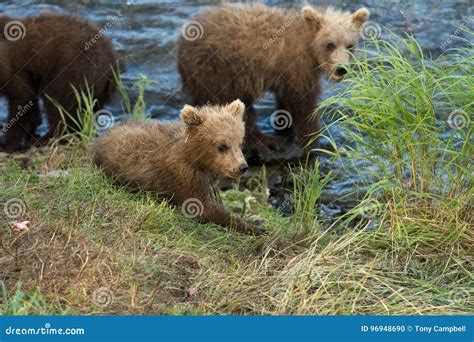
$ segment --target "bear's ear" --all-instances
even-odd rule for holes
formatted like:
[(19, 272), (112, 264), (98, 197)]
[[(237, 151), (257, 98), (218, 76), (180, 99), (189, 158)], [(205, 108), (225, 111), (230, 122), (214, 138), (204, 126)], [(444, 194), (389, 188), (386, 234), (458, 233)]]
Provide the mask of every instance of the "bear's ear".
[(200, 125), (202, 123), (203, 119), (199, 112), (197, 108), (194, 107), (189, 105), (185, 105), (181, 111), (180, 115), (182, 120), (185, 125), (189, 127), (196, 126)]
[(245, 106), (243, 102), (238, 99), (234, 101), (226, 106), (226, 108), (233, 116), (238, 118), (242, 118), (245, 111)]
[(304, 6), (302, 9), (302, 15), (306, 22), (311, 25), (311, 26), (317, 30), (319, 30), (321, 26), (322, 21), (322, 17), (313, 7), (309, 6)]
[(359, 9), (351, 15), (352, 24), (357, 28), (359, 28), (368, 20), (370, 13), (368, 9), (366, 8), (361, 8)]

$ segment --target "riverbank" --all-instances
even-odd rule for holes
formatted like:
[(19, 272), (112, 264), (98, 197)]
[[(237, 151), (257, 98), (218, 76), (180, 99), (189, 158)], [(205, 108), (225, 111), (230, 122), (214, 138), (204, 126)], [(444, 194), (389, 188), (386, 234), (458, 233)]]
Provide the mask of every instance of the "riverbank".
[[(363, 55), (354, 62), (354, 74), (349, 75), (345, 92), (320, 104), (322, 111), (330, 107), (338, 113), (331, 119), (342, 126), (348, 143), (325, 152), (340, 166), (341, 173), (327, 172), (319, 161), (301, 167), (293, 166), (288, 175), (291, 181), (286, 202), (291, 211), (285, 213), (269, 204), (268, 174), (265, 168), (248, 181), (252, 184), (219, 192), (224, 204), (250, 221), (257, 221), (268, 229), (268, 234), (260, 237), (243, 236), (212, 225), (202, 225), (184, 217), (180, 210), (148, 193), (133, 193), (111, 184), (100, 171), (91, 166), (90, 140), (95, 133), (90, 126), (72, 138), (69, 145), (54, 145), (25, 155), (1, 156), (0, 197), (3, 219), (0, 224), (1, 314), (203, 314), (386, 314), (409, 315), (474, 314), (474, 236), (472, 208), (472, 122), (474, 83), (474, 65), (472, 49), (459, 50), (446, 59), (428, 60), (419, 50), (415, 41), (408, 39), (407, 51), (403, 54), (379, 41), (380, 54)], [(343, 171), (357, 161), (372, 165), (370, 174), (359, 174), (368, 186), (358, 202), (329, 221), (321, 212), (321, 200), (332, 179), (343, 177)]]

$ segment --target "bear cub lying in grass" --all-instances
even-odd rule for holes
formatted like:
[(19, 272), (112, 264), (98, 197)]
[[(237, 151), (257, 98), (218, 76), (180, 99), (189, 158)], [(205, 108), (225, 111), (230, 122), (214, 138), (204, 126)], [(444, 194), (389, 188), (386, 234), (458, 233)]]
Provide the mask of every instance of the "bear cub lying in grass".
[(181, 111), (181, 122), (163, 123), (128, 123), (112, 128), (105, 134), (97, 139), (94, 144), (94, 164), (102, 168), (106, 175), (122, 184), (163, 194), (175, 204), (181, 206), (185, 216), (198, 218), (201, 223), (214, 223), (240, 232), (259, 235), (263, 230), (243, 220), (212, 200), (210, 182), (210, 177), (214, 175), (230, 178), (235, 178), (246, 172), (248, 168), (241, 149), (244, 136), (244, 128), (243, 115), (246, 107), (239, 99), (225, 106), (205, 106), (198, 108), (187, 105)]

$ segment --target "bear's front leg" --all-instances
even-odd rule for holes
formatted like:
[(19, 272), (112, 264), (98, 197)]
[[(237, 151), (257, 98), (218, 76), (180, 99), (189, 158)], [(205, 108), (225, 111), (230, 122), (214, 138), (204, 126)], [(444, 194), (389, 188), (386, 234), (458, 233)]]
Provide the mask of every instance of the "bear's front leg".
[(203, 212), (199, 217), (201, 222), (206, 223), (214, 223), (221, 226), (234, 230), (240, 233), (247, 234), (259, 235), (263, 234), (265, 230), (247, 222), (235, 214), (226, 209), (222, 206), (216, 203), (211, 202), (203, 203)]
[(313, 118), (309, 115), (305, 117), (302, 116), (295, 121), (294, 128), (295, 134), (298, 140), (298, 143), (307, 150), (311, 150), (311, 149), (316, 147), (318, 143), (318, 134), (320, 131), (320, 127), (319, 118)]

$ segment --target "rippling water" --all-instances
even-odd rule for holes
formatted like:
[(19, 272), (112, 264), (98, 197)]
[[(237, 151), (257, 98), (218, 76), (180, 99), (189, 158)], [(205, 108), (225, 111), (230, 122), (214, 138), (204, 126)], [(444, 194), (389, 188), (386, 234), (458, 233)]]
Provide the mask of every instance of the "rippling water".
[[(125, 84), (129, 85), (136, 81), (140, 73), (147, 75), (154, 83), (148, 88), (145, 95), (148, 115), (154, 118), (176, 119), (180, 108), (186, 101), (181, 91), (180, 79), (176, 67), (176, 56), (175, 42), (183, 23), (194, 15), (218, 3), (217, 1), (83, 1), (1, 1), (0, 6), (1, 13), (19, 17), (30, 14), (38, 14), (44, 11), (69, 12), (89, 19), (104, 27), (107, 20), (114, 23), (106, 32), (114, 41), (126, 69), (122, 74)], [(318, 0), (317, 4), (323, 6), (329, 4), (335, 7), (351, 10), (364, 6), (371, 10), (371, 20), (382, 25), (382, 37), (388, 37), (389, 30), (399, 34), (411, 29), (422, 48), (434, 54), (438, 54), (443, 43), (447, 41), (458, 25), (474, 26), (472, 1), (349, 1), (334, 0), (327, 2)], [(331, 215), (343, 210), (339, 206), (331, 207), (332, 200), (357, 188), (357, 178), (346, 175), (331, 184), (323, 199), (326, 203), (326, 214)], [(272, 97), (268, 95), (259, 101), (256, 108), (260, 115), (259, 124), (267, 131), (271, 130), (268, 119), (274, 105)], [(292, 7), (301, 8), (305, 3), (300, 1), (260, 1), (269, 5), (288, 8)], [(326, 89), (323, 96), (337, 93), (339, 85), (324, 81)], [(110, 107), (116, 116), (121, 116), (120, 105), (117, 99)], [(2, 100), (0, 116), (1, 121), (6, 121), (6, 102)], [(454, 39), (449, 44), (449, 48), (467, 44), (459, 39)], [(324, 167), (340, 173), (340, 166), (332, 164)], [(336, 138), (340, 135), (335, 125), (332, 132)], [(356, 169), (363, 166), (355, 164)]]
[[(122, 76), (127, 84), (136, 81), (139, 73), (145, 73), (154, 83), (146, 92), (149, 116), (171, 118), (176, 117), (179, 109), (185, 101), (181, 90), (179, 76), (176, 69), (175, 42), (183, 23), (192, 16), (220, 2), (217, 1), (88, 1), (1, 1), (0, 11), (11, 16), (21, 16), (49, 11), (69, 12), (90, 19), (103, 27), (108, 20), (114, 23), (106, 32), (114, 41), (126, 69)], [(318, 5), (330, 4), (334, 7), (353, 10), (366, 5), (371, 11), (371, 20), (384, 25), (383, 31), (390, 30), (400, 34), (407, 30), (407, 19), (420, 44), (427, 50), (436, 51), (455, 29), (455, 25), (461, 24), (474, 14), (472, 1), (346, 1), (335, 0), (330, 2), (318, 1)], [(293, 7), (300, 8), (304, 3), (300, 1), (261, 1), (269, 5), (288, 8)], [(273, 106), (272, 98), (268, 95), (258, 105), (259, 112), (271, 113)], [(334, 84), (326, 83), (330, 88), (329, 94), (338, 90)], [(450, 46), (457, 46), (462, 42), (455, 39)], [(261, 120), (261, 124), (268, 129), (268, 123)], [(119, 116), (119, 106), (113, 106)], [(4, 109), (2, 118), (6, 117)], [(121, 14), (119, 19), (113, 18)]]

